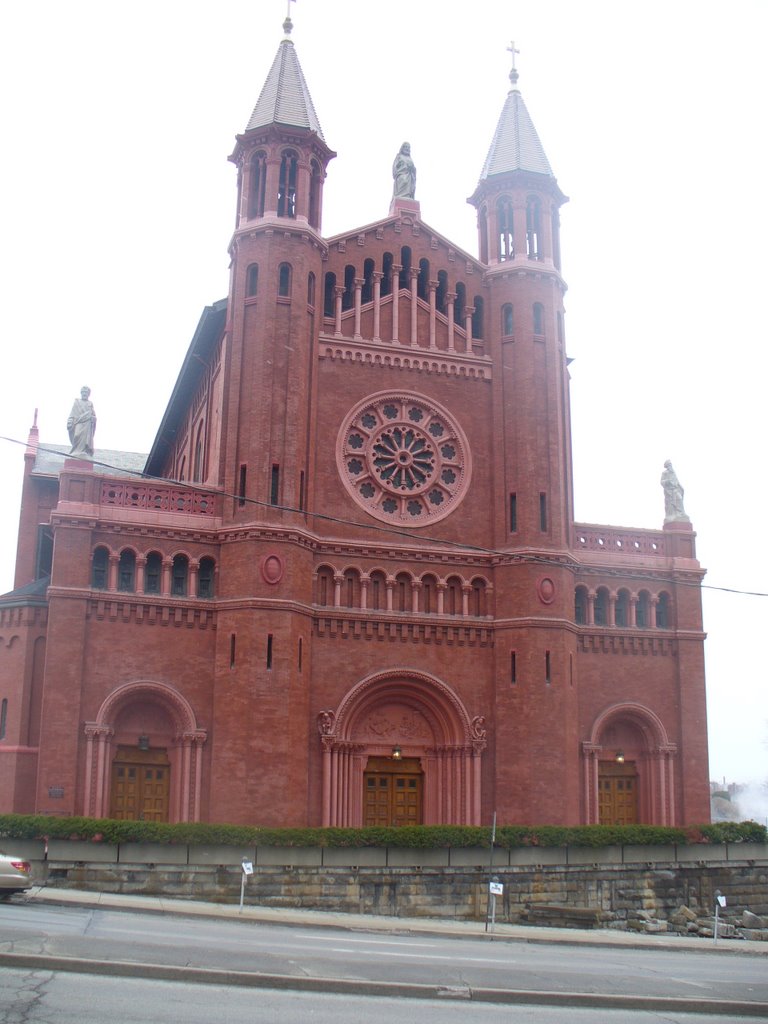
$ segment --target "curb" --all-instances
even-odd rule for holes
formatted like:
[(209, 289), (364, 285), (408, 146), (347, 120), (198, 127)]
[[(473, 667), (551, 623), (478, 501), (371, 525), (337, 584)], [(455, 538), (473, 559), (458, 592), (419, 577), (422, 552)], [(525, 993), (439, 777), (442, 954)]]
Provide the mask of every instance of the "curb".
[(384, 982), (350, 979), (331, 979), (299, 975), (277, 975), (137, 962), (92, 960), (54, 956), (0, 952), (0, 967), (8, 969), (44, 970), (118, 977), (128, 977), (202, 984), (415, 999), (452, 1000), (512, 1005), (533, 1005), (691, 1013), (706, 1015), (754, 1017), (764, 1019), (768, 1018), (768, 1003), (720, 1000), (646, 996), (628, 996), (591, 993), (514, 990), (431, 985), (412, 983)]

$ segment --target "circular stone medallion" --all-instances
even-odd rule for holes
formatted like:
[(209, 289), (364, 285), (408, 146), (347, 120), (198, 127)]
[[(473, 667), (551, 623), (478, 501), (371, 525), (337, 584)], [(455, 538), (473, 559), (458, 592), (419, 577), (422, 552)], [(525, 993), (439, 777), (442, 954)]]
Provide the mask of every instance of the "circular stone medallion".
[(383, 392), (372, 396), (356, 407), (344, 420), (337, 442), (337, 463), (344, 485), (357, 504), (378, 520), (413, 527), (429, 525), (442, 519), (455, 509), (469, 486), (471, 462), (466, 436), (456, 422), (441, 405), (415, 394)]

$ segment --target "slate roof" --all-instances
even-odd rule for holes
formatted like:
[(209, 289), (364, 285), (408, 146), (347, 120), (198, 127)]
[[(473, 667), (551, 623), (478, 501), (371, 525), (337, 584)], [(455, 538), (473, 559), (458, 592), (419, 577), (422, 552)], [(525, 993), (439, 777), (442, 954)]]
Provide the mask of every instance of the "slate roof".
[[(93, 463), (95, 472), (100, 475), (109, 476), (122, 476), (128, 474), (143, 472), (148, 458), (147, 454), (104, 449), (95, 449)], [(58, 477), (63, 468), (65, 458), (69, 456), (70, 445), (47, 444), (42, 442), (37, 450), (34, 466), (32, 471), (33, 475)]]
[(520, 92), (516, 85), (518, 75), (513, 71), (511, 78), (513, 87), (508, 94), (480, 177), (481, 181), (493, 175), (519, 170), (532, 172), (554, 177), (553, 172)]
[(0, 596), (0, 600), (19, 601), (30, 600), (36, 598), (45, 598), (50, 581), (49, 576), (45, 576)]
[(272, 66), (247, 126), (246, 131), (272, 124), (278, 124), (308, 129), (316, 133), (324, 143), (325, 139), (292, 41), (285, 38), (281, 42)]

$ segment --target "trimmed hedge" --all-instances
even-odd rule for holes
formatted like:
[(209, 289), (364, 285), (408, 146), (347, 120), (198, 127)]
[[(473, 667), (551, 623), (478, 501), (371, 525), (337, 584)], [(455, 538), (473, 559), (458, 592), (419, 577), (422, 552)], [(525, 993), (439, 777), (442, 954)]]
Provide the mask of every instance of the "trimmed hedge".
[[(172, 824), (141, 821), (22, 815), (0, 815), (0, 839), (71, 839), (115, 844), (130, 842), (199, 845), (316, 847), (382, 847), (433, 848), (490, 847), (490, 828), (465, 826), (425, 826), (346, 828), (271, 828), (201, 823)], [(611, 845), (654, 845), (768, 842), (768, 830), (754, 821), (730, 822), (678, 828), (642, 825), (620, 826), (498, 826), (495, 844), (498, 848), (532, 847), (599, 847)]]

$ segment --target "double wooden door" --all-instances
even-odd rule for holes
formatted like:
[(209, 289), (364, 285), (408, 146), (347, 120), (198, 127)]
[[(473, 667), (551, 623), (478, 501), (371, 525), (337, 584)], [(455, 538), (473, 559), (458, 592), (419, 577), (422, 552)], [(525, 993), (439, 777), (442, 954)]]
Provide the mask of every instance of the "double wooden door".
[(145, 751), (135, 747), (119, 747), (112, 769), (110, 816), (116, 819), (168, 821), (170, 769), (166, 749)]
[(369, 759), (363, 779), (364, 826), (393, 826), (422, 824), (423, 818), (423, 776), (418, 758), (396, 760), (384, 757)]
[(626, 825), (638, 823), (638, 784), (636, 767), (633, 762), (618, 764), (611, 762), (601, 762), (599, 766), (598, 779), (598, 800), (600, 824), (611, 825)]

